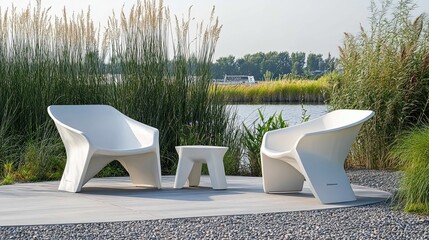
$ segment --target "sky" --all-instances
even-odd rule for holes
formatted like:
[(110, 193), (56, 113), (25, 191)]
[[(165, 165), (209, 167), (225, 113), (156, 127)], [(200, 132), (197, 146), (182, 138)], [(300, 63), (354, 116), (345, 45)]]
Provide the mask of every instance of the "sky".
[[(168, 6), (172, 15), (180, 17), (187, 15), (189, 7), (192, 6), (192, 16), (198, 21), (208, 21), (213, 6), (215, 6), (215, 14), (222, 25), (221, 35), (216, 48), (215, 59), (225, 56), (232, 55), (238, 58), (248, 54), (259, 52), (280, 51), (313, 53), (322, 54), (326, 57), (328, 53), (334, 56), (338, 56), (338, 49), (344, 38), (344, 32), (355, 34), (359, 32), (361, 24), (364, 28), (368, 26), (370, 0), (164, 0), (164, 5)], [(137, 1), (133, 0), (42, 0), (42, 6), (51, 8), (51, 14), (60, 15), (64, 5), (69, 13), (85, 11), (91, 6), (91, 14), (95, 22), (99, 22), (103, 26), (114, 9), (118, 14), (123, 6), (126, 11)], [(35, 5), (36, 0), (0, 0), (2, 11), (13, 4), (19, 9), (26, 7), (29, 2)], [(429, 14), (429, 0), (415, 0), (418, 8), (415, 12)]]

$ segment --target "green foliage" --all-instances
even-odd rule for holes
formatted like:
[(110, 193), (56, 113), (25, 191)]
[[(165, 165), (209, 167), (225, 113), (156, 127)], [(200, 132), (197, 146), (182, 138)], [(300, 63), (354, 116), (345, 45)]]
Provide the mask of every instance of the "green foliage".
[(15, 178), (13, 172), (14, 174), (14, 163), (12, 162), (7, 162), (3, 164), (3, 179), (0, 183), (0, 185), (9, 185), (14, 183), (15, 182)]
[[(305, 53), (301, 52), (293, 53), (289, 54), (289, 52), (273, 52), (264, 53), (260, 52), (246, 55), (242, 58), (236, 58), (232, 55), (225, 57), (220, 57), (212, 66), (213, 77), (216, 79), (222, 79), (226, 75), (252, 75), (258, 80), (268, 80), (281, 78), (284, 75), (288, 75), (293, 74), (295, 78), (298, 77), (303, 77), (307, 78), (314, 75), (316, 70), (322, 73), (334, 71), (335, 67), (336, 59), (329, 54), (327, 58), (323, 59), (321, 54), (309, 54), (306, 62)], [(266, 72), (271, 72), (269, 79), (267, 77)], [(305, 66), (307, 62), (307, 68)]]
[(271, 72), (267, 70), (264, 74), (263, 76), (265, 81), (272, 81), (272, 74), (273, 76), (272, 72)]
[(228, 128), (226, 132), (230, 134), (225, 138), (225, 145), (229, 147), (229, 148), (227, 152), (224, 157), (224, 161), (225, 173), (228, 175), (246, 174), (245, 169), (243, 169), (242, 162), (242, 152), (241, 133), (240, 129), (238, 129), (234, 127), (229, 127), (229, 130)]
[[(274, 130), (288, 127), (288, 123), (284, 120), (282, 116), (282, 111), (278, 114), (275, 113), (267, 118), (264, 117), (260, 109), (258, 109), (259, 119), (254, 122), (250, 128), (243, 124), (243, 132), (241, 136), (241, 142), (244, 148), (244, 155), (246, 156), (249, 165), (247, 169), (249, 170), (250, 175), (255, 176), (262, 176), (261, 167), (260, 150), (262, 143), (262, 139), (266, 132)], [(301, 122), (305, 122), (310, 119), (310, 115), (306, 115), (307, 111), (302, 104), (302, 109)]]
[[(32, 134), (33, 139), (28, 139), (28, 141), (23, 142), (24, 145), (19, 149), (20, 151), (18, 161), (15, 161), (16, 169), (12, 170), (10, 167), (7, 175), (11, 176), (13, 180), (28, 182), (28, 181), (51, 180), (60, 179), (65, 163), (65, 157), (63, 144), (57, 136), (56, 130), (50, 125), (39, 126), (41, 127), (37, 131)], [(38, 136), (44, 136), (41, 138)]]
[(306, 69), (304, 69), (308, 72), (312, 72), (318, 70), (319, 70), (319, 65), (322, 61), (323, 63), (323, 59), (321, 54), (316, 54), (310, 53), (309, 55), (308, 53), (306, 64)]
[(291, 54), (292, 66), (291, 73), (295, 75), (303, 75), (304, 73), (304, 68), (306, 56), (304, 52), (296, 52), (298, 53), (293, 53)]
[(327, 84), (329, 87), (333, 87), (333, 85), (339, 82), (343, 78), (342, 75), (335, 71), (332, 71), (332, 72), (325, 74), (318, 79), (321, 83)]
[(98, 173), (97, 173), (96, 177), (107, 177), (124, 176), (128, 176), (128, 173), (122, 165), (117, 161), (113, 161), (106, 166)]
[(302, 123), (306, 122), (310, 120), (311, 115), (307, 115), (307, 110), (305, 109), (303, 104), (301, 104), (301, 123)]
[[(253, 176), (261, 176), (262, 172), (261, 167), (260, 150), (262, 142), (263, 137), (266, 132), (277, 129), (284, 128), (288, 126), (287, 121), (283, 120), (281, 111), (278, 115), (275, 113), (266, 120), (260, 109), (258, 109), (259, 119), (254, 122), (251, 128), (246, 127), (243, 123), (244, 132), (242, 136), (242, 142), (245, 149), (245, 153), (249, 162), (250, 174)], [(259, 122), (256, 125), (256, 121), (261, 121)]]
[(179, 138), (180, 145), (198, 145), (202, 143), (203, 142), (208, 142), (210, 137), (206, 134), (202, 132), (201, 133), (202, 129), (199, 125), (198, 121), (193, 123), (191, 122), (183, 126)]
[[(198, 24), (198, 32), (195, 40), (190, 32), (189, 27), (192, 22), (191, 14), (188, 19), (176, 19), (176, 26), (172, 23), (168, 10), (161, 1), (147, 0), (139, 3), (127, 13), (121, 11), (119, 19), (114, 13), (110, 18), (104, 35), (94, 26), (89, 12), (79, 14), (69, 18), (65, 9), (63, 17), (55, 17), (56, 21), (52, 21), (48, 10), (42, 9), (39, 1), (33, 10), (30, 5), (25, 11), (0, 11), (0, 137), (0, 163), (11, 161), (16, 167), (13, 174), (17, 180), (24, 181), (51, 179), (58, 179), (65, 163), (65, 153), (55, 127), (46, 110), (49, 105), (58, 104), (110, 104), (130, 117), (160, 129), (161, 161), (162, 173), (173, 174), (177, 156), (174, 147), (187, 141), (201, 144), (222, 145), (234, 144), (240, 140), (229, 139), (238, 136), (231, 133), (232, 121), (223, 100), (211, 86), (211, 76), (210, 67), (221, 27), (212, 14), (209, 24)], [(111, 163), (100, 175), (118, 175), (125, 172), (115, 163)], [(228, 155), (230, 170), (235, 172), (238, 157)], [(200, 123), (188, 135), (182, 136), (192, 121)]]
[(412, 20), (412, 11), (415, 5), (409, 0), (400, 0), (396, 6), (389, 0), (384, 0), (379, 8), (376, 3), (372, 2), (371, 10), (372, 16), (369, 30), (363, 30), (357, 35), (346, 34), (343, 45), (340, 49), (340, 63), (343, 73), (342, 77), (334, 81), (330, 104), (335, 109), (347, 108), (352, 109), (371, 109), (377, 114), (363, 126), (361, 133), (351, 151), (349, 164), (371, 168), (394, 168), (398, 165), (394, 158), (389, 157), (388, 153), (394, 141), (405, 130), (426, 121), (429, 113), (428, 105), (429, 101), (429, 22), (424, 14)]
[(429, 133), (429, 126), (417, 129), (406, 134), (400, 139), (391, 152), (392, 156), (398, 158), (400, 161), (400, 165), (404, 172), (399, 191), (399, 196), (400, 203), (404, 206), (404, 210), (409, 212), (429, 214)]
[(15, 183), (15, 178), (13, 176), (9, 175), (7, 175), (0, 183), (0, 185), (10, 185)]
[[(19, 136), (14, 135), (12, 131), (12, 118), (9, 116), (14, 116), (15, 112), (8, 108), (3, 109), (3, 113), (0, 119), (0, 171), (1, 173), (2, 166), (9, 162), (12, 162), (16, 157), (16, 153), (19, 148)], [(9, 105), (6, 106), (9, 107)]]
[[(45, 129), (45, 125), (31, 135), (28, 141), (18, 141), (24, 145), (18, 147), (15, 143), (11, 144), (14, 151), (10, 151), (9, 155), (3, 151), (2, 156), (8, 159), (3, 165), (3, 169), (4, 173), (3, 178), (3, 184), (11, 184), (15, 181), (24, 181), (53, 180), (61, 178), (65, 163), (65, 157), (63, 145), (51, 126), (48, 127), (51, 129)], [(15, 140), (19, 138), (11, 136)], [(39, 136), (43, 135), (41, 140)]]

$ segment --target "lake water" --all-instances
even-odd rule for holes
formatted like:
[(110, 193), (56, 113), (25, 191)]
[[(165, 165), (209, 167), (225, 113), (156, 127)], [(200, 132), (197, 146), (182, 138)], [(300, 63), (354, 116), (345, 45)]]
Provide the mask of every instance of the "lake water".
[(302, 112), (304, 108), (306, 111), (306, 115), (309, 115), (311, 120), (312, 119), (319, 117), (323, 115), (327, 112), (329, 105), (303, 105), (298, 104), (294, 105), (288, 104), (264, 104), (262, 105), (239, 104), (235, 105), (230, 105), (228, 106), (231, 110), (236, 111), (239, 124), (243, 123), (247, 126), (252, 125), (254, 121), (259, 121), (258, 109), (260, 109), (265, 118), (271, 117), (274, 113), (279, 114), (281, 111), (283, 119), (287, 121), (290, 126), (295, 125), (301, 123)]

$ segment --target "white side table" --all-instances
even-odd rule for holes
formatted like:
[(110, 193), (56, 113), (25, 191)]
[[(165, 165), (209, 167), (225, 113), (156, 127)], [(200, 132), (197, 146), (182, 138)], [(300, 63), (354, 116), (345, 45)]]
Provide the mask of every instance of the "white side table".
[(224, 155), (228, 149), (228, 147), (197, 145), (192, 145), (188, 146), (176, 146), (176, 150), (179, 156), (178, 165), (175, 178), (174, 188), (183, 188), (187, 179), (190, 186), (198, 186), (200, 182), (202, 163), (206, 163), (208, 167), (211, 183), (213, 189), (226, 189), (227, 186), (223, 161)]

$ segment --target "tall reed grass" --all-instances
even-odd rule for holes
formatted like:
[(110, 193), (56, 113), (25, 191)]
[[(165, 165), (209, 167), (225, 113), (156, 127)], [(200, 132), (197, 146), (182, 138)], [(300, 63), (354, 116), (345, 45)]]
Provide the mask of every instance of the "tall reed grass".
[(99, 71), (102, 61), (90, 56), (97, 52), (98, 46), (97, 33), (89, 17), (89, 12), (77, 14), (73, 18), (68, 19), (64, 10), (64, 17), (52, 19), (47, 9), (41, 9), (40, 0), (34, 8), (29, 7), (22, 11), (12, 8), (0, 13), (0, 77), (0, 113), (2, 119), (0, 128), (4, 130), (0, 137), (2, 143), (8, 151), (2, 151), (0, 159), (18, 172), (16, 178), (23, 180), (34, 180), (34, 178), (51, 179), (42, 175), (54, 171), (56, 163), (55, 158), (59, 151), (61, 155), (65, 156), (61, 148), (54, 150), (50, 144), (58, 141), (57, 134), (46, 113), (46, 107), (52, 104), (77, 104), (105, 102), (108, 96), (105, 91), (102, 75)]
[(400, 0), (395, 6), (391, 0), (383, 0), (380, 7), (373, 0), (371, 7), (371, 23), (368, 31), (362, 28), (360, 33), (355, 36), (346, 33), (343, 45), (340, 49), (340, 63), (344, 74), (340, 80), (335, 81), (331, 97), (330, 105), (335, 109), (345, 108), (374, 110), (377, 114), (364, 125), (360, 135), (351, 152), (349, 164), (363, 166), (370, 168), (397, 168), (397, 160), (388, 155), (392, 145), (401, 133), (411, 127), (427, 122), (429, 111), (429, 22), (424, 14), (420, 15), (416, 18), (411, 17), (415, 6), (411, 0)]
[(326, 81), (312, 80), (280, 80), (278, 81), (270, 81), (262, 82), (252, 85), (218, 85), (217, 89), (225, 98), (229, 103), (241, 103), (245, 102), (252, 103), (276, 103), (280, 102), (287, 103), (298, 103), (302, 102), (307, 103), (312, 103), (323, 104), (328, 98), (329, 85)]
[[(234, 174), (239, 170), (239, 138), (234, 127), (234, 119), (228, 111), (218, 93), (208, 94), (211, 85), (210, 66), (221, 28), (213, 12), (208, 24), (196, 23), (191, 18), (171, 20), (169, 11), (162, 1), (147, 0), (137, 3), (128, 13), (121, 11), (118, 16), (114, 12), (109, 19), (107, 29), (103, 34), (94, 25), (91, 19), (90, 10), (69, 16), (65, 8), (62, 16), (52, 16), (47, 9), (42, 9), (39, 0), (34, 8), (30, 6), (22, 11), (15, 9), (0, 11), (0, 92), (0, 163), (12, 163), (17, 173), (31, 172), (21, 180), (33, 180), (34, 175), (39, 179), (57, 178), (65, 161), (65, 155), (58, 135), (46, 111), (47, 106), (54, 104), (110, 104), (129, 116), (159, 129), (163, 173), (173, 173), (177, 162), (174, 145), (190, 144), (190, 139), (197, 136), (196, 144), (228, 145), (231, 149), (226, 156), (227, 173)], [(196, 36), (190, 33), (190, 25), (197, 24), (198, 32)], [(31, 170), (22, 170), (27, 166), (41, 166)], [(49, 176), (41, 175), (40, 171), (52, 172)]]

